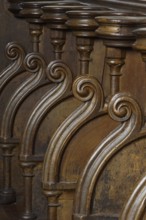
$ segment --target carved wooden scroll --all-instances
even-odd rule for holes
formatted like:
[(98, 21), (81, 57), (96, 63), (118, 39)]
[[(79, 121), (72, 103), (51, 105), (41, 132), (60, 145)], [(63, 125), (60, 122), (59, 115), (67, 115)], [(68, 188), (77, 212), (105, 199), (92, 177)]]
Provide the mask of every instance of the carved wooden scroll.
[(138, 184), (133, 192), (124, 209), (121, 215), (120, 220), (140, 220), (144, 219), (145, 212), (146, 208), (146, 176), (144, 176)]
[[(96, 35), (93, 30), (96, 30), (97, 24), (94, 18), (97, 12), (92, 12), (90, 7), (90, 9), (84, 9), (85, 13), (81, 11), (72, 11), (69, 13), (67, 13), (71, 21), (68, 21), (67, 24), (71, 29), (76, 30), (77, 42), (77, 48), (80, 54), (80, 75), (84, 74), (74, 81), (73, 92), (77, 99), (84, 103), (80, 106), (71, 114), (67, 118), (56, 131), (52, 138), (48, 147), (47, 154), (44, 167), (44, 177), (43, 181), (45, 188), (45, 194), (49, 200), (48, 218), (56, 220), (57, 216), (58, 197), (61, 195), (59, 191), (49, 191), (51, 184), (56, 184), (59, 180), (59, 167), (63, 154), (67, 147), (68, 142), (74, 135), (76, 131), (98, 114), (102, 107), (103, 103), (103, 93), (101, 87), (98, 82), (94, 77), (88, 76), (84, 76), (89, 72), (88, 68), (90, 59), (90, 55), (93, 49), (93, 40), (89, 38)], [(73, 22), (80, 19), (83, 21), (81, 23)], [(47, 187), (45, 186), (47, 181), (49, 182)], [(51, 175), (48, 178), (48, 173)], [(56, 204), (54, 207), (52, 203)], [(86, 26), (83, 25), (86, 24)]]
[(42, 10), (39, 8), (42, 6), (48, 3), (44, 1), (45, 2), (23, 2), (18, 4), (14, 3), (11, 3), (9, 7), (9, 9), (14, 15), (16, 17), (20, 19), (25, 19), (29, 24), (29, 30), (32, 41), (32, 48), (33, 52), (39, 52), (40, 37), (42, 34), (43, 30), (43, 26), (44, 22), (40, 19), (41, 14), (42, 16)]
[(2, 91), (5, 86), (9, 83), (9, 81), (22, 72), (23, 62), (25, 55), (24, 49), (19, 45), (15, 42), (10, 42), (12, 43), (8, 43), (6, 47), (6, 55), (12, 62), (9, 66), (4, 69), (0, 74), (0, 92)]
[[(135, 38), (133, 31), (138, 24), (143, 25), (145, 25), (146, 20), (142, 17), (137, 18), (131, 15), (127, 16), (128, 15), (126, 12), (122, 12), (117, 16), (115, 12), (115, 16), (112, 16), (112, 13), (108, 12), (108, 16), (105, 16), (97, 17), (96, 20), (98, 22), (99, 26), (96, 31), (96, 32), (98, 36), (103, 38), (103, 41), (106, 47), (106, 61), (110, 68), (110, 92), (109, 97), (112, 96), (120, 91), (120, 79), (122, 74), (121, 69), (124, 64), (126, 56), (126, 50), (131, 47), (134, 42)], [(107, 101), (108, 103), (108, 98)]]
[[(0, 136), (0, 144), (3, 151), (3, 161), (5, 165), (4, 168), (8, 171), (4, 170), (4, 188), (1, 192), (1, 196), (2, 200), (14, 201), (14, 193), (11, 193), (12, 189), (11, 188), (11, 165), (10, 161), (12, 156), (12, 152), (13, 150), (16, 146), (18, 142), (18, 140), (13, 137), (13, 125), (14, 121), (17, 111), (24, 100), (33, 92), (38, 88), (44, 84), (46, 83), (45, 77), (45, 73), (44, 73), (46, 65), (44, 59), (39, 55), (41, 54), (32, 53), (27, 55), (25, 59), (24, 64), (26, 70), (31, 73), (27, 80), (20, 85), (16, 90), (10, 99), (8, 103), (3, 116), (2, 121)], [(13, 194), (12, 196), (10, 195)]]
[[(72, 78), (72, 74), (69, 68), (62, 61), (56, 60), (58, 61), (53, 61), (48, 65), (47, 70), (47, 76), (50, 81), (50, 82), (55, 83), (54, 87), (47, 92), (42, 99), (36, 106), (27, 123), (23, 136), (23, 141), (22, 139), (20, 158), (22, 161), (25, 160), (33, 160), (33, 155), (34, 139), (39, 125), (45, 116), (52, 108), (55, 105), (67, 97), (70, 96), (71, 92)], [(42, 158), (43, 160), (43, 156), (42, 154)]]
[[(31, 220), (36, 219), (36, 215), (33, 212), (33, 203), (32, 197), (33, 193), (33, 181), (36, 165), (44, 160), (44, 155), (36, 152), (35, 140), (42, 123), (48, 113), (52, 113), (55, 108), (59, 111), (60, 107), (59, 104), (71, 98), (78, 104), (78, 106), (56, 129), (54, 123), (52, 128), (56, 130), (51, 139), (45, 157), (43, 169), (43, 190), (48, 200), (48, 220), (60, 220), (60, 210), (64, 208), (64, 200), (69, 198), (72, 202), (74, 192), (75, 194), (73, 220), (86, 220), (102, 218), (93, 213), (93, 207), (95, 192), (96, 188), (99, 189), (100, 178), (114, 157), (131, 143), (141, 138), (144, 138), (146, 134), (146, 124), (139, 103), (128, 93), (122, 93), (122, 68), (125, 61), (127, 49), (131, 47), (137, 36), (137, 40), (133, 47), (141, 52), (143, 61), (146, 61), (146, 43), (145, 39), (146, 29), (144, 28), (139, 29), (133, 33), (133, 29), (145, 26), (146, 22), (145, 17), (137, 17), (146, 13), (144, 5), (144, 1), (140, 0), (126, 3), (122, 0), (104, 0), (100, 1), (92, 0), (84, 0), (89, 3), (95, 3), (94, 7), (86, 3), (67, 1), (40, 1), (16, 3), (10, 5), (10, 10), (17, 18), (26, 20), (29, 24), (29, 29), (32, 41), (33, 53), (28, 54), (23, 62), (25, 54), (22, 48), (15, 43), (8, 44), (8, 57), (12, 60), (12, 64), (5, 69), (0, 75), (0, 91), (16, 76), (21, 73), (24, 69), (30, 74), (26, 80), (19, 86), (11, 96), (4, 113), (2, 121), (2, 125), (0, 133), (0, 144), (3, 154), (4, 176), (4, 185), (0, 195), (0, 202), (8, 203), (15, 202), (15, 192), (12, 187), (11, 180), (11, 159), (13, 150), (21, 140), (16, 139), (13, 133), (14, 125), (14, 121), (19, 108), (26, 99), (30, 95), (39, 88), (51, 84), (51, 86), (45, 94), (41, 94), (41, 98), (34, 107), (29, 117), (24, 131), (20, 148), (20, 163), (23, 170), (24, 182), (24, 212), (20, 219)], [(114, 130), (105, 137), (98, 145), (91, 143), (93, 149), (89, 149), (87, 142), (86, 149), (90, 150), (91, 156), (87, 153), (86, 154), (88, 161), (83, 170), (81, 176), (79, 176), (80, 169), (74, 171), (75, 175), (75, 180), (70, 180), (66, 174), (71, 169), (66, 169), (68, 162), (68, 155), (71, 155), (70, 149), (70, 145), (75, 147), (74, 139), (80, 136), (82, 129), (87, 128), (88, 125), (92, 126), (103, 114), (114, 124)], [(105, 83), (110, 85), (110, 89), (106, 91), (107, 98), (104, 97), (103, 86), (99, 83), (98, 76), (93, 77), (89, 67), (95, 39), (99, 38), (103, 41), (106, 50), (105, 61), (108, 66), (109, 75), (110, 81)], [(121, 220), (141, 220), (145, 218), (146, 180), (145, 175), (138, 184), (129, 199), (120, 217)], [(64, 45), (66, 41), (68, 28), (71, 30), (76, 37), (76, 44), (80, 59), (80, 71), (73, 74), (66, 63), (61, 61), (63, 52)], [(40, 50), (40, 40), (43, 30), (44, 23), (49, 28), (50, 40), (53, 46), (55, 57), (55, 61), (51, 62), (47, 68), (43, 57), (37, 52)], [(72, 215), (71, 204), (68, 216)], [(99, 122), (105, 122), (102, 116)], [(113, 11), (120, 6), (121, 10)], [(102, 137), (97, 138), (98, 144)], [(134, 9), (134, 14), (131, 9), (132, 5)], [(73, 164), (72, 170), (75, 169), (75, 164)], [(68, 42), (71, 48), (73, 44)], [(74, 75), (78, 76), (74, 81)], [(95, 142), (97, 139), (92, 136)], [(45, 45), (48, 43), (41, 41)], [(141, 11), (137, 12), (141, 7)]]
[(130, 95), (122, 93), (114, 95), (111, 100), (108, 107), (108, 111), (110, 116), (113, 120), (121, 122), (121, 124), (112, 132), (105, 138), (97, 148), (88, 162), (79, 181), (76, 193), (74, 212), (74, 219), (86, 219), (90, 214), (90, 210), (92, 201), (92, 197), (94, 189), (100, 175), (104, 168), (108, 163), (111, 158), (130, 141), (132, 137), (140, 131), (142, 126), (142, 115), (141, 110), (138, 104)]
[(39, 52), (40, 48), (40, 38), (43, 32), (43, 29), (44, 21), (40, 18), (42, 14), (41, 6), (43, 6), (47, 4), (47, 1), (42, 1), (44, 2), (24, 2), (20, 3), (21, 10), (20, 10), (18, 15), (18, 13), (15, 15), (20, 16), (21, 20), (22, 18), (25, 19), (29, 24), (29, 30), (31, 38), (32, 44), (32, 48), (33, 52)]
[[(43, 177), (43, 185), (46, 197), (47, 195), (49, 202), (48, 214), (51, 219), (51, 214), (53, 209), (57, 208), (57, 206), (52, 207), (50, 199), (56, 198), (56, 191), (54, 192), (57, 186), (56, 184), (59, 183), (59, 174), (60, 166), (63, 154), (67, 147), (68, 142), (72, 138), (76, 131), (84, 125), (90, 120), (99, 114), (103, 106), (103, 94), (101, 86), (95, 78), (90, 76), (79, 76), (75, 81), (73, 86), (73, 90), (74, 96), (78, 99), (83, 102), (61, 125), (56, 131), (53, 136), (51, 140), (46, 153), (44, 162)], [(56, 219), (56, 214), (52, 216), (54, 220)], [(67, 184), (72, 184), (70, 183), (64, 183)], [(53, 212), (56, 213), (57, 210)], [(57, 200), (56, 203), (57, 205)]]
[[(69, 68), (61, 61), (54, 61), (49, 64), (47, 71), (47, 75), (50, 81), (56, 83), (56, 85), (52, 89), (48, 91), (39, 103), (37, 104), (28, 121), (26, 127), (24, 131), (21, 147), (20, 157), (21, 165), (23, 169), (25, 176), (24, 174), (25, 188), (25, 193), (24, 197), (25, 201), (25, 208), (23, 216), (24, 220), (27, 216), (27, 219), (32, 219), (34, 218), (34, 214), (32, 212), (32, 193), (30, 193), (32, 188), (32, 185), (33, 171), (36, 164), (35, 163), (43, 160), (44, 155), (35, 155), (33, 154), (35, 145), (34, 147), (35, 136), (38, 128), (45, 116), (53, 107), (59, 103), (64, 99), (70, 96), (71, 92), (72, 78), (72, 74)], [(29, 199), (29, 204), (28, 201), (28, 197)]]
[[(24, 171), (25, 191), (26, 192), (24, 196), (25, 203), (24, 212), (22, 218), (33, 219), (34, 215), (32, 212), (32, 193), (26, 193), (32, 191), (32, 185), (33, 171), (35, 167), (34, 161), (38, 162), (43, 160), (44, 155), (33, 155), (34, 149), (35, 148), (34, 143), (37, 132), (39, 127), (41, 123), (45, 117), (52, 109), (55, 106), (65, 99), (69, 98), (72, 94), (71, 88), (72, 86), (72, 79), (73, 75), (67, 65), (61, 61), (57, 60), (50, 63), (47, 68), (47, 75), (50, 81), (54, 84), (53, 88), (46, 93), (36, 105), (29, 118), (23, 135), (21, 149), (20, 157), (21, 165)], [(44, 14), (43, 14), (42, 18), (47, 24), (51, 28), (51, 32), (54, 34), (51, 40), (54, 47), (55, 57), (57, 59), (61, 59), (63, 51), (63, 47), (65, 43), (65, 39), (67, 28), (65, 24), (67, 17), (65, 13), (67, 9), (80, 7), (73, 3), (68, 5), (68, 3), (61, 3), (57, 8), (55, 4), (43, 7)], [(29, 197), (29, 203), (27, 202)]]
[[(38, 53), (33, 53), (26, 56), (25, 62), (24, 60), (24, 52), (21, 47), (14, 43), (10, 43), (7, 48), (8, 52), (8, 56), (10, 55), (11, 59), (15, 59), (15, 64), (7, 68), (2, 74), (1, 83), (0, 87), (2, 88), (6, 85), (8, 81), (19, 73), (18, 71), (24, 61), (25, 69), (33, 74), (25, 82), (21, 84), (19, 88), (17, 88), (15, 92), (12, 96), (7, 106), (3, 116), (1, 128), (1, 134), (0, 144), (2, 148), (3, 152), (4, 174), (4, 188), (0, 194), (0, 203), (10, 203), (15, 202), (16, 198), (14, 190), (11, 187), (11, 163), (12, 151), (17, 146), (18, 140), (13, 137), (13, 124), (17, 110), (21, 104), (25, 99), (29, 95), (35, 90), (41, 86), (45, 83), (45, 78), (44, 74), (45, 68), (45, 62)], [(38, 52), (39, 50), (40, 37), (42, 33), (42, 25), (44, 22), (39, 18), (42, 14), (40, 7), (42, 3), (35, 4), (35, 2), (30, 2), (32, 3), (12, 4), (10, 5), (9, 10), (18, 18), (25, 19), (29, 22), (30, 26), (30, 33), (32, 37), (32, 44), (34, 52)], [(43, 5), (47, 3), (43, 2)]]
[(45, 80), (45, 73), (44, 75), (45, 67), (46, 65), (44, 59), (39, 55), (41, 54), (32, 53), (27, 55), (24, 61), (24, 64), (27, 71), (31, 73), (31, 76), (23, 83), (20, 86), (15, 92), (11, 98), (10, 101), (7, 106), (3, 116), (1, 134), (1, 138), (6, 139), (8, 139), (12, 137), (13, 123), (16, 112), (19, 106), (27, 96), (31, 94), (32, 92), (33, 91), (43, 84), (46, 83)]

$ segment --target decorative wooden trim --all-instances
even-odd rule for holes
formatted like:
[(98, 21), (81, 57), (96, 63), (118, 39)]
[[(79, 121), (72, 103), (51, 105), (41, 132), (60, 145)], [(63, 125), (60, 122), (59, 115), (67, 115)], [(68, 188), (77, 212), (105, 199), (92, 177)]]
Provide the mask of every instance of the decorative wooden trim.
[(127, 203), (121, 215), (120, 220), (142, 220), (144, 216), (146, 207), (146, 176), (144, 176), (138, 184), (134, 190)]
[(106, 137), (96, 149), (96, 150), (91, 157), (88, 162), (83, 172), (78, 185), (77, 188), (75, 202), (74, 215), (76, 219), (76, 215), (80, 217), (77, 218), (82, 220), (83, 216), (89, 216), (90, 212), (91, 201), (95, 185), (100, 174), (111, 158), (129, 142), (133, 136), (135, 136), (141, 129), (143, 120), (142, 119), (142, 115), (141, 110), (138, 104), (129, 94), (125, 93), (119, 93), (112, 97), (108, 107), (108, 111), (110, 116), (113, 120), (121, 122), (121, 124)]
[(12, 152), (18, 143), (18, 139), (17, 141), (13, 136), (13, 125), (16, 114), (18, 109), (24, 100), (33, 92), (41, 86), (45, 84), (46, 82), (44, 71), (45, 71), (46, 65), (44, 60), (40, 55), (39, 53), (31, 53), (26, 56), (26, 57), (24, 61), (24, 66), (26, 70), (27, 71), (31, 73), (31, 76), (16, 89), (16, 90), (10, 99), (4, 113), (2, 120), (0, 135), (0, 147), (2, 148), (3, 154), (3, 160), (4, 168), (3, 172), (4, 174), (4, 178), (3, 189), (1, 190), (0, 199), (0, 203), (11, 203), (15, 201), (16, 197), (14, 191), (11, 187), (11, 162)]
[(79, 52), (80, 60), (80, 74), (78, 75), (83, 75), (88, 74), (89, 70), (89, 64), (91, 60), (91, 54), (93, 50), (94, 43), (95, 31), (98, 25), (96, 21), (95, 20), (95, 16), (97, 16), (99, 12), (98, 13), (98, 9), (100, 8), (95, 8), (94, 10), (97, 10), (97, 12), (95, 11), (91, 11), (94, 9), (92, 7), (90, 8), (84, 8), (81, 10), (77, 10), (69, 11), (66, 13), (68, 17), (66, 24), (71, 30), (76, 37), (77, 52), (78, 51)]
[[(54, 84), (53, 88), (48, 91), (37, 104), (34, 109), (29, 119), (25, 128), (22, 140), (20, 155), (20, 159), (21, 165), (24, 171), (30, 166), (33, 161), (34, 161), (34, 164), (35, 164), (31, 170), (32, 174), (38, 158), (33, 155), (34, 149), (34, 141), (37, 130), (40, 124), (44, 118), (45, 116), (52, 108), (63, 100), (71, 95), (72, 79), (72, 73), (65, 63), (64, 63), (60, 60), (55, 60), (57, 61), (53, 61), (48, 65), (46, 73), (50, 83), (54, 83)], [(27, 194), (25, 193), (24, 198), (25, 202), (24, 213), (22, 217), (22, 218), (26, 218), (32, 219), (33, 213), (32, 213), (32, 183), (33, 175), (29, 176), (24, 176), (24, 180), (26, 188), (26, 192), (28, 191), (31, 192), (31, 193)], [(30, 204), (30, 208), (26, 208), (28, 207), (27, 203), (28, 197), (30, 201), (29, 204)], [(42, 161), (43, 159), (43, 155), (42, 155)], [(34, 160), (32, 159), (34, 158), (36, 159)]]
[(22, 83), (12, 96), (8, 104), (4, 113), (2, 121), (1, 132), (0, 134), (1, 138), (8, 139), (13, 136), (12, 135), (13, 125), (15, 114), (16, 116), (16, 112), (23, 101), (33, 92), (45, 83), (45, 69), (46, 65), (44, 60), (40, 55), (40, 54), (35, 53), (31, 53), (27, 55), (24, 61), (24, 64), (27, 71), (32, 74), (30, 75), (26, 81)]
[(53, 61), (48, 65), (47, 70), (47, 76), (49, 80), (50, 83), (56, 83), (53, 88), (48, 91), (41, 99), (41, 101), (37, 104), (32, 113), (28, 121), (23, 134), (23, 140), (22, 138), (21, 148), (20, 159), (25, 161), (32, 156), (33, 152), (34, 144), (34, 139), (38, 128), (40, 124), (45, 116), (52, 108), (54, 106), (61, 102), (64, 98), (66, 98), (71, 95), (72, 79), (72, 73), (71, 71), (63, 61), (55, 60), (57, 61)]
[(24, 50), (18, 43), (14, 42), (9, 42), (11, 43), (8, 43), (5, 50), (6, 50), (6, 55), (8, 59), (12, 61), (12, 63), (3, 70), (0, 74), (0, 92), (2, 92), (3, 88), (6, 86), (9, 81), (19, 74), (23, 73), (22, 72), (23, 63), (25, 55), (25, 51)]
[(91, 76), (79, 76), (75, 81), (73, 85), (73, 92), (75, 97), (83, 103), (61, 124), (54, 134), (51, 140), (46, 153), (44, 161), (43, 174), (43, 184), (45, 189), (49, 189), (49, 188), (53, 182), (53, 184), (59, 181), (59, 166), (61, 162), (63, 153), (65, 150), (69, 141), (74, 135), (76, 131), (84, 125), (90, 120), (94, 117), (98, 115), (102, 109), (103, 105), (103, 92), (101, 87), (97, 79)]

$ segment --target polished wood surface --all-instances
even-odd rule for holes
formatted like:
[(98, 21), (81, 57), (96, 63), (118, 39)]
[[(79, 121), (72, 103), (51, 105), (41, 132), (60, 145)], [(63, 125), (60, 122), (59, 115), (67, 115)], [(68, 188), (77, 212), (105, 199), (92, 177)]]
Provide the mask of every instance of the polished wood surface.
[(146, 216), (146, 184), (145, 175), (146, 165), (145, 161), (146, 111), (145, 97), (146, 89), (145, 65), (146, 61), (146, 2), (141, 0), (127, 2), (123, 0), (49, 1), (41, 1), (3, 0), (0, 6), (1, 21), (0, 74), (0, 146), (1, 150), (0, 159), (0, 219), (5, 220), (98, 220), (145, 220)]
[(83, 2), (88, 2), (92, 4), (106, 6), (111, 7), (109, 8), (124, 10), (134, 11), (138, 12), (136, 11), (146, 12), (146, 7), (145, 0), (133, 0), (129, 1), (121, 0), (94, 0), (88, 1), (90, 0), (86, 0)]

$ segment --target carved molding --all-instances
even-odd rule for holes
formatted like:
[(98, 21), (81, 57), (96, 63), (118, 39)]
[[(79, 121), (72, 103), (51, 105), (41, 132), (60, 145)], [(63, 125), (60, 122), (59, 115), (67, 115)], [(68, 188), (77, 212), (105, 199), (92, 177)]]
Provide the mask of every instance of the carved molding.
[(83, 217), (87, 217), (90, 213), (91, 202), (94, 189), (98, 178), (100, 174), (108, 163), (110, 159), (130, 141), (132, 137), (136, 135), (141, 130), (142, 124), (142, 115), (141, 110), (139, 106), (135, 100), (129, 95), (125, 93), (119, 93), (112, 97), (108, 107), (108, 111), (110, 116), (113, 120), (121, 122), (119, 126), (110, 133), (101, 143), (97, 148), (89, 160), (83, 172), (78, 185), (77, 188), (75, 202), (74, 213), (75, 219), (82, 219)]
[[(100, 36), (107, 47), (107, 62), (111, 69), (110, 74), (112, 79), (111, 88), (111, 94), (107, 100), (107, 105), (103, 106), (103, 92), (101, 87), (97, 80), (93, 77), (88, 75), (89, 72), (88, 66), (90, 59), (90, 54), (93, 48), (92, 34), (95, 38), (95, 31), (89, 31), (90, 35), (87, 35), (87, 27), (92, 29), (92, 25), (86, 26), (87, 19), (85, 15), (85, 23), (82, 23), (81, 14), (79, 11), (79, 18), (76, 24), (76, 28), (75, 33), (77, 37), (77, 46), (80, 53), (80, 73), (88, 76), (78, 76), (73, 85), (73, 93), (76, 99), (80, 101), (81, 105), (73, 112), (68, 117), (59, 127), (52, 138), (49, 144), (45, 158), (43, 170), (43, 187), (48, 199), (48, 219), (55, 220), (59, 218), (60, 212), (59, 208), (63, 203), (63, 192), (67, 189), (75, 189), (75, 184), (69, 181), (69, 187), (67, 188), (65, 184), (60, 187), (60, 170), (62, 159), (70, 141), (73, 138), (77, 131), (96, 117), (100, 117), (108, 109), (109, 116), (115, 121), (119, 122), (119, 126), (110, 133), (97, 147), (84, 170), (77, 186), (75, 205), (74, 219), (78, 220), (99, 218), (91, 214), (91, 207), (94, 190), (97, 185), (98, 178), (110, 160), (123, 148), (133, 141), (146, 135), (146, 122), (143, 127), (143, 122), (142, 113), (138, 103), (128, 94), (124, 93), (119, 93), (120, 87), (120, 83), (119, 78), (121, 74), (120, 69), (124, 63), (124, 56), (116, 59), (114, 47), (125, 48), (131, 46), (136, 37), (132, 33), (136, 23), (132, 27), (127, 23), (123, 28), (120, 22), (118, 27), (116, 22), (114, 29), (110, 29), (109, 22), (106, 29), (104, 24), (102, 29), (107, 31), (105, 39), (101, 33)], [(32, 211), (32, 184), (34, 168), (39, 157), (33, 154), (35, 146), (34, 145), (36, 135), (41, 122), (49, 111), (60, 102), (72, 95), (71, 87), (72, 85), (72, 74), (68, 67), (61, 61), (53, 61), (48, 67), (47, 74), (45, 74), (46, 68), (46, 64), (42, 57), (37, 53), (30, 53), (25, 60), (25, 68), (30, 74), (29, 78), (18, 87), (10, 99), (5, 111), (2, 123), (2, 129), (0, 133), (0, 145), (3, 151), (3, 157), (5, 161), (4, 176), (9, 181), (5, 181), (5, 188), (9, 187), (5, 194), (12, 193), (10, 173), (11, 173), (11, 158), (13, 149), (16, 145), (17, 141), (13, 136), (14, 119), (20, 106), (31, 93), (45, 84), (54, 83), (52, 88), (44, 94), (40, 101), (35, 105), (27, 123), (23, 136), (20, 159), (25, 180), (25, 198), (24, 213), (21, 219), (35, 219), (36, 217)], [(42, 25), (45, 21), (41, 18), (42, 12), (41, 5), (58, 3), (52, 7), (57, 11), (57, 5), (65, 5), (68, 1), (44, 1), (34, 2), (20, 4), (18, 8), (16, 3), (10, 10), (18, 17), (25, 19), (30, 25), (30, 33), (32, 37), (33, 52), (39, 51), (40, 37), (42, 33)], [(121, 215), (121, 220), (141, 220), (144, 216), (146, 192), (146, 178), (144, 177), (136, 187), (127, 203), (125, 208)], [(8, 46), (8, 57), (12, 62), (0, 75), (0, 92), (9, 81), (18, 74), (21, 74), (23, 70), (24, 51), (20, 46), (11, 42)], [(120, 8), (114, 13), (127, 10), (127, 12), (135, 10), (135, 15), (139, 8), (141, 14), (146, 13), (146, 9), (144, 0), (139, 0), (127, 3), (123, 0), (98, 0), (85, 0), (85, 2), (94, 3), (105, 6), (98, 9), (111, 8)], [(65, 32), (62, 33), (52, 26), (52, 42), (57, 59), (61, 59), (62, 50), (65, 42)], [(130, 35), (125, 38), (121, 39), (122, 34), (125, 34), (129, 25), (130, 27)], [(137, 16), (134, 18), (137, 23), (145, 26), (145, 22), (138, 20)], [(115, 57), (109, 57), (109, 50), (113, 47), (111, 53)], [(108, 36), (114, 33), (115, 29), (115, 34), (120, 36)], [(56, 22), (58, 18), (58, 14), (56, 13)], [(66, 30), (66, 25), (64, 24), (63, 29)], [(80, 23), (84, 30), (81, 30)], [(51, 26), (54, 21), (50, 21)], [(17, 0), (8, 0), (11, 2)], [(142, 58), (145, 59), (145, 53)], [(74, 18), (77, 19), (77, 14)], [(121, 28), (121, 33), (118, 29)], [(69, 3), (75, 4), (69, 1)], [(64, 13), (66, 19), (66, 14)]]
[(71, 95), (72, 78), (72, 74), (70, 69), (68, 68), (66, 64), (61, 61), (57, 60), (50, 63), (47, 68), (47, 76), (49, 79), (50, 83), (55, 83), (53, 87), (45, 94), (37, 104), (31, 114), (24, 131), (23, 136), (21, 147), (20, 159), (23, 160), (31, 159), (32, 153), (33, 155), (34, 143), (35, 135), (36, 135), (38, 128), (40, 124), (46, 115), (50, 110), (64, 99)]
[(40, 54), (35, 53), (31, 53), (27, 55), (24, 61), (24, 65), (27, 72), (31, 73), (31, 74), (26, 81), (22, 83), (12, 96), (5, 110), (2, 121), (1, 132), (0, 136), (4, 139), (8, 139), (12, 137), (13, 124), (16, 113), (19, 107), (24, 100), (26, 98), (39, 87), (42, 86), (45, 81), (45, 72), (44, 74), (46, 64), (45, 63), (44, 59), (40, 56)]
[(43, 174), (43, 182), (44, 188), (47, 188), (58, 181), (59, 175), (59, 169), (62, 158), (63, 153), (67, 147), (67, 144), (69, 141), (74, 135), (77, 130), (78, 130), (90, 120), (99, 114), (99, 113), (102, 109), (103, 105), (103, 92), (101, 87), (96, 78), (95, 78), (91, 76), (79, 76), (75, 81), (73, 85), (73, 93), (76, 98), (82, 102), (83, 102), (65, 121), (61, 124), (54, 134), (51, 140), (46, 153), (44, 161)]
[(146, 176), (144, 176), (138, 184), (134, 190), (127, 203), (121, 215), (120, 220), (144, 220), (144, 216), (146, 208)]
[(8, 43), (5, 50), (6, 50), (6, 55), (8, 59), (12, 61), (12, 63), (5, 68), (0, 74), (0, 92), (2, 91), (5, 86), (6, 86), (9, 81), (19, 74), (23, 73), (22, 72), (23, 63), (25, 55), (24, 49), (18, 44), (15, 42), (11, 42), (9, 43)]

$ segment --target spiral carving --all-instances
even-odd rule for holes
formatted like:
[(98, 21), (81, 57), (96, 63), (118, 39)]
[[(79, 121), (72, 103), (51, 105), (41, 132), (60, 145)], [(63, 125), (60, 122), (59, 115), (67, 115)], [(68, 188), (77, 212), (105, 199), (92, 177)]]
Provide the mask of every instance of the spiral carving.
[[(25, 52), (21, 46), (14, 42), (10, 42), (12, 43), (8, 43), (6, 47), (6, 56), (13, 62), (5, 68), (0, 74), (0, 91), (2, 91), (2, 90), (7, 83), (14, 77), (19, 74), (20, 74), (23, 66), (23, 61), (25, 56)], [(20, 69), (21, 67), (21, 71)]]
[(142, 128), (142, 113), (140, 108), (138, 104), (129, 94), (125, 93), (118, 93), (113, 96), (109, 104), (108, 109), (109, 114), (112, 119), (121, 122), (116, 128), (105, 137), (99, 145), (97, 145), (96, 149), (91, 156), (80, 177), (80, 180), (76, 189), (75, 208), (74, 210), (75, 216), (82, 216), (87, 217), (90, 212), (92, 200), (93, 193), (99, 177), (101, 173), (107, 165), (112, 157), (128, 144)]
[[(103, 91), (100, 84), (97, 80), (97, 79), (91, 76), (79, 76), (75, 81), (73, 85), (73, 92), (76, 98), (84, 102), (69, 115), (58, 128), (51, 139), (49, 143), (49, 146), (45, 155), (44, 164), (43, 178), (43, 182), (44, 186), (48, 184), (48, 182), (52, 183), (58, 181), (58, 177), (60, 170), (60, 166), (63, 155), (68, 146), (69, 141), (72, 139), (75, 134), (81, 127), (87, 123), (93, 118), (99, 114), (103, 106)], [(49, 166), (48, 168), (48, 164), (49, 162)]]
[(24, 66), (26, 70), (32, 73), (34, 73), (38, 72), (43, 69), (45, 68), (46, 64), (45, 60), (44, 59), (40, 54), (41, 53), (37, 53), (33, 52), (31, 53), (30, 53), (25, 57), (24, 62)]
[(140, 108), (136, 101), (128, 94), (126, 93), (119, 93), (114, 96), (113, 97), (110, 102), (108, 108), (110, 117), (114, 120), (116, 121), (123, 122), (129, 120), (132, 115), (133, 114), (140, 115)]
[(13, 61), (14, 61), (22, 57), (23, 56), (24, 58), (25, 52), (24, 54), (24, 49), (19, 45), (15, 42), (11, 42), (7, 44), (5, 49), (6, 53), (6, 55), (8, 58), (9, 59)]
[(46, 74), (49, 80), (55, 83), (60, 83), (68, 76), (66, 75), (71, 75), (71, 71), (67, 65), (61, 61), (59, 60), (55, 60), (57, 61), (52, 61), (48, 66), (46, 70)]
[[(96, 78), (92, 76), (82, 76), (78, 77), (74, 82), (73, 87), (73, 93), (76, 98), (83, 102), (89, 101), (93, 98), (96, 93), (96, 95), (100, 94), (102, 93), (102, 89)], [(99, 92), (100, 89), (100, 93)]]

